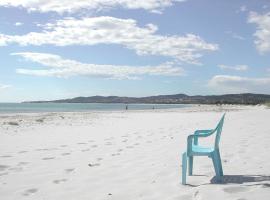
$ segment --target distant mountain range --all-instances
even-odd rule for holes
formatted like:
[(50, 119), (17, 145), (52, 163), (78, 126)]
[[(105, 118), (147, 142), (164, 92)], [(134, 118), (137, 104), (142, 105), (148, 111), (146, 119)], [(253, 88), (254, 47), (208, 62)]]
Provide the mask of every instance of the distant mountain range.
[(191, 96), (185, 94), (163, 95), (144, 97), (130, 97), (108, 96), (97, 96), (83, 97), (79, 97), (68, 99), (64, 99), (49, 101), (29, 101), (23, 103), (122, 103), (129, 104), (133, 103), (150, 104), (252, 104), (250, 105), (262, 104), (270, 102), (270, 95), (260, 94), (245, 93), (243, 94), (236, 94), (214, 95), (203, 96), (199, 95)]

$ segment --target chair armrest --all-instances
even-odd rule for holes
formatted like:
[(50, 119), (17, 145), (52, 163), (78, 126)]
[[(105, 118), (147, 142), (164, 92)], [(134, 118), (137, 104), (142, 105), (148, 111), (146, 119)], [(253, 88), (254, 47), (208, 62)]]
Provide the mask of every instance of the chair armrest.
[(209, 130), (197, 130), (193, 133), (196, 135), (204, 135), (213, 134), (211, 133), (215, 130), (211, 129)]
[(208, 130), (196, 130), (194, 133), (195, 137), (194, 138), (194, 144), (197, 145), (198, 145), (198, 137), (207, 137), (213, 134), (214, 132), (214, 130), (212, 129)]
[(189, 135), (187, 138), (187, 152), (190, 152), (192, 148), (193, 138), (194, 140), (194, 144), (197, 145), (198, 143), (198, 138), (201, 137), (207, 137), (204, 135), (198, 135), (192, 134), (194, 135)]

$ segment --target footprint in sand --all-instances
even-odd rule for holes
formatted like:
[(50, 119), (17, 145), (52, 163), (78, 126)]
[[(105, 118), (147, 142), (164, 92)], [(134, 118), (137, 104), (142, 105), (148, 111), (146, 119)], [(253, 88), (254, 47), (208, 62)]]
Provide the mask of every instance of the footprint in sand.
[(23, 168), (21, 167), (14, 167), (10, 168), (7, 170), (12, 171), (19, 172), (23, 170)]
[(192, 199), (201, 199), (199, 193), (199, 191), (196, 191), (193, 196), (194, 198)]
[(29, 164), (29, 162), (19, 162), (17, 165), (21, 166)]
[(125, 147), (129, 149), (134, 148), (133, 146), (127, 146)]
[(24, 197), (25, 196), (27, 196), (35, 194), (37, 191), (38, 193), (38, 189), (34, 188), (26, 190), (23, 192)]
[(11, 166), (5, 165), (0, 165), (0, 171), (3, 171), (9, 168)]
[(13, 156), (10, 155), (4, 155), (0, 156), (2, 158), (9, 158)]
[(99, 145), (93, 145), (90, 147), (95, 148), (99, 147), (97, 146)]
[(50, 148), (47, 150), (53, 151), (54, 150), (58, 150), (58, 148)]
[(42, 160), (51, 160), (56, 158), (54, 157), (46, 157), (42, 158)]
[(100, 164), (98, 163), (92, 163), (94, 164), (90, 163), (88, 165), (89, 167), (93, 167), (100, 166)]
[(62, 183), (67, 181), (67, 179), (57, 179), (59, 180), (54, 180), (53, 183), (58, 184)]
[(90, 151), (89, 147), (88, 149), (82, 149), (81, 152), (85, 152)]
[(5, 173), (0, 173), (0, 176), (4, 176), (10, 174), (7, 172), (3, 172)]
[(44, 148), (40, 149), (34, 149), (37, 151), (49, 151), (49, 149), (47, 148)]
[(90, 143), (96, 142), (93, 140), (88, 140), (89, 144)]
[(68, 168), (70, 169), (65, 169), (65, 171), (66, 173), (70, 173), (75, 171), (75, 168)]
[(99, 161), (103, 160), (103, 158), (98, 158), (95, 160)]
[(46, 118), (39, 118), (41, 119), (37, 119), (34, 121), (41, 123), (43, 123), (45, 119)]
[(80, 145), (86, 145), (88, 143), (80, 142), (76, 144)]
[(115, 153), (111, 154), (111, 156), (117, 156), (121, 154), (119, 153)]
[(244, 192), (250, 190), (248, 188), (244, 187), (236, 186), (232, 186), (234, 187), (228, 187), (223, 189), (223, 191), (227, 193), (232, 193), (230, 194), (235, 193)]
[(60, 147), (67, 147), (69, 145), (60, 145)]
[(114, 139), (114, 137), (112, 137), (104, 139), (104, 141), (109, 141)]
[(72, 154), (68, 152), (67, 153), (63, 153), (60, 155), (65, 156)]
[(18, 154), (28, 153), (27, 152), (29, 151), (19, 151)]

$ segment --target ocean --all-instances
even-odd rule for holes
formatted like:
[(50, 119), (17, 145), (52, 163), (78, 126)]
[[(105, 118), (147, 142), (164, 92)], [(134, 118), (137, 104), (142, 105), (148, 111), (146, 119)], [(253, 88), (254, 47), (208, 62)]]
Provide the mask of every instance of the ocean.
[(0, 113), (28, 113), (51, 112), (78, 112), (101, 111), (119, 111), (128, 109), (129, 110), (138, 110), (161, 109), (183, 108), (192, 106), (193, 105), (179, 104), (132, 104), (112, 103), (0, 103)]

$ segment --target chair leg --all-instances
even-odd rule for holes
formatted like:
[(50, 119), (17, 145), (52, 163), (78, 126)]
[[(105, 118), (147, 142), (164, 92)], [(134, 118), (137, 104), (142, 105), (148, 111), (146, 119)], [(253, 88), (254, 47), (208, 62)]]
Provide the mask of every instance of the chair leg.
[(217, 156), (217, 160), (219, 168), (219, 172), (220, 176), (223, 176), (223, 171), (221, 159), (219, 150), (218, 149), (216, 154)]
[(187, 166), (187, 154), (185, 151), (182, 155), (182, 184), (185, 185), (186, 183), (186, 172), (187, 168), (186, 170)]
[(216, 152), (214, 152), (212, 158), (215, 169), (216, 176), (216, 180), (217, 182), (221, 182), (222, 181), (221, 178), (222, 174), (221, 176), (221, 170), (219, 164), (219, 160), (218, 153)]
[(216, 176), (219, 177), (220, 175), (217, 161), (217, 157), (215, 153), (214, 152), (212, 156), (211, 156), (215, 171)]
[(189, 156), (188, 159), (189, 164), (188, 165), (189, 169), (188, 167), (189, 171), (188, 170), (189, 174), (190, 177), (193, 173), (193, 156)]

